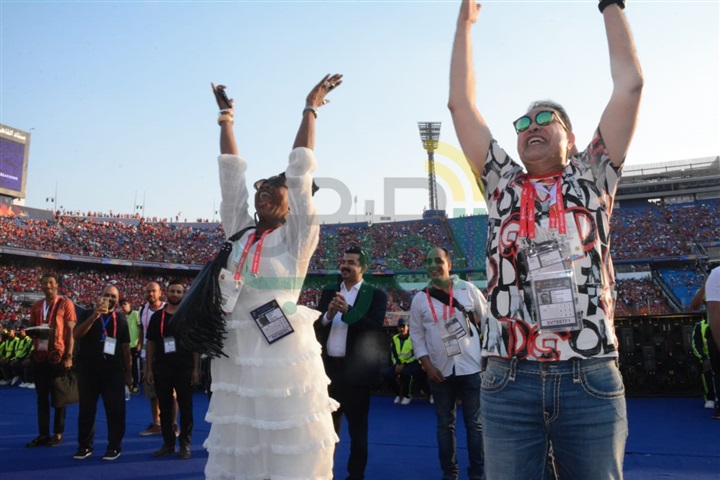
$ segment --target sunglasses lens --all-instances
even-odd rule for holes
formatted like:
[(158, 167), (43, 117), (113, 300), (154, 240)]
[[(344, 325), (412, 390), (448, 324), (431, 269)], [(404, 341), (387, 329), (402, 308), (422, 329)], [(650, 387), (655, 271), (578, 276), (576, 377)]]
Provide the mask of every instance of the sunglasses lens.
[(550, 124), (552, 122), (553, 118), (553, 112), (547, 111), (541, 111), (543, 112), (539, 112), (536, 116), (536, 123), (541, 126), (545, 126)]
[(516, 120), (514, 124), (515, 128), (518, 133), (522, 132), (528, 129), (531, 123), (531, 119), (527, 116), (524, 116)]

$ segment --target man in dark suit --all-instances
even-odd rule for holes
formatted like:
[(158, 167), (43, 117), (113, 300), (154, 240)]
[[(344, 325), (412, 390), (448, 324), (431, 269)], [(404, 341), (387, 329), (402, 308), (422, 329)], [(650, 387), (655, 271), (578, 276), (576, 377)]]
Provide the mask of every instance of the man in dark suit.
[(384, 359), (382, 352), (385, 342), (382, 329), (387, 306), (387, 295), (382, 291), (363, 281), (363, 274), (369, 267), (368, 256), (358, 247), (350, 247), (345, 253), (339, 268), (342, 282), (324, 288), (317, 308), (322, 314), (315, 324), (318, 339), (323, 349), (322, 355), (327, 375), (330, 379), (329, 395), (340, 403), (340, 407), (333, 415), (335, 429), (339, 436), (343, 413), (346, 417), (351, 441), (350, 454), (347, 466), (349, 480), (363, 480), (368, 454), (368, 419), (371, 389), (380, 382), (380, 361)]

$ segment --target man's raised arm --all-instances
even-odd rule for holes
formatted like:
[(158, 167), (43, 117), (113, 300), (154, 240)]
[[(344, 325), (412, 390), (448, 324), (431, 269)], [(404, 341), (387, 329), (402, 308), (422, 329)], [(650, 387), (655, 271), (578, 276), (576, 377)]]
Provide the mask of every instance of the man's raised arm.
[(636, 125), (644, 79), (628, 24), (622, 9), (616, 4), (610, 4), (603, 9), (603, 14), (608, 42), (613, 90), (610, 100), (602, 115), (600, 123), (600, 130), (608, 150), (612, 163), (617, 166), (623, 165)]
[(478, 174), (482, 174), (486, 157), (492, 138), (490, 131), (485, 121), (478, 111), (475, 104), (475, 76), (473, 67), (471, 34), (473, 25), (477, 20), (482, 7), (473, 0), (463, 0), (458, 18), (451, 60), (450, 89), (448, 107), (451, 112), (456, 133), (462, 149), (468, 161), (477, 170)]

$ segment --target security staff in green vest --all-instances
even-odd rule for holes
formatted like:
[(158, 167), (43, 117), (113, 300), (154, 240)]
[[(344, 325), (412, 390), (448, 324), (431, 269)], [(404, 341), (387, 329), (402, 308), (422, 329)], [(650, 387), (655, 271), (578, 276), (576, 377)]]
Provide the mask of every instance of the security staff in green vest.
[(18, 345), (18, 339), (15, 334), (15, 326), (9, 323), (5, 328), (7, 331), (7, 337), (3, 343), (4, 347), (2, 352), (0, 355), (0, 385), (9, 385), (13, 378), (12, 373), (9, 367), (11, 361), (15, 356)]
[(407, 405), (411, 403), (411, 396), (413, 380), (421, 377), (423, 373), (419, 363), (414, 354), (411, 340), (409, 336), (409, 328), (405, 319), (402, 318), (398, 320), (397, 327), (398, 333), (392, 337), (391, 348), (391, 357), (392, 365), (385, 370), (384, 377), (391, 387), (396, 396), (394, 402), (396, 404)]

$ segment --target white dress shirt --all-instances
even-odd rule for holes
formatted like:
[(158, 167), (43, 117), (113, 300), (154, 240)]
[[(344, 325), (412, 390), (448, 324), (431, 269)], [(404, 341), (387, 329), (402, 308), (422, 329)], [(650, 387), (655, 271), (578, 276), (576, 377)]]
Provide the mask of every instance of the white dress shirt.
[[(410, 319), (410, 334), (416, 359), (427, 355), (432, 364), (446, 377), (454, 373), (463, 376), (481, 371), (481, 358), (480, 335), (474, 325), (468, 325), (461, 310), (455, 309), (453, 315), (449, 314), (449, 307), (431, 296), (428, 303), (428, 295), (424, 289), (415, 295), (411, 304)], [(453, 274), (452, 278), (453, 296), (466, 310), (474, 312), (478, 325), (487, 320), (487, 303), (484, 297), (477, 287), (470, 283), (459, 279)], [(459, 320), (464, 329), (471, 328), (473, 333), (472, 337), (468, 332), (458, 341), (462, 353), (449, 357), (441, 339), (449, 334), (445, 324), (454, 317)]]
[[(331, 321), (327, 318), (327, 311), (323, 316), (322, 321), (323, 325), (332, 324), (326, 345), (328, 356), (333, 357), (345, 357), (346, 353), (347, 334), (349, 326), (342, 321), (343, 315), (341, 312), (337, 312)], [(349, 307), (354, 305), (361, 285), (363, 281), (362, 279), (348, 290), (344, 282), (342, 282), (339, 293), (344, 297)]]

